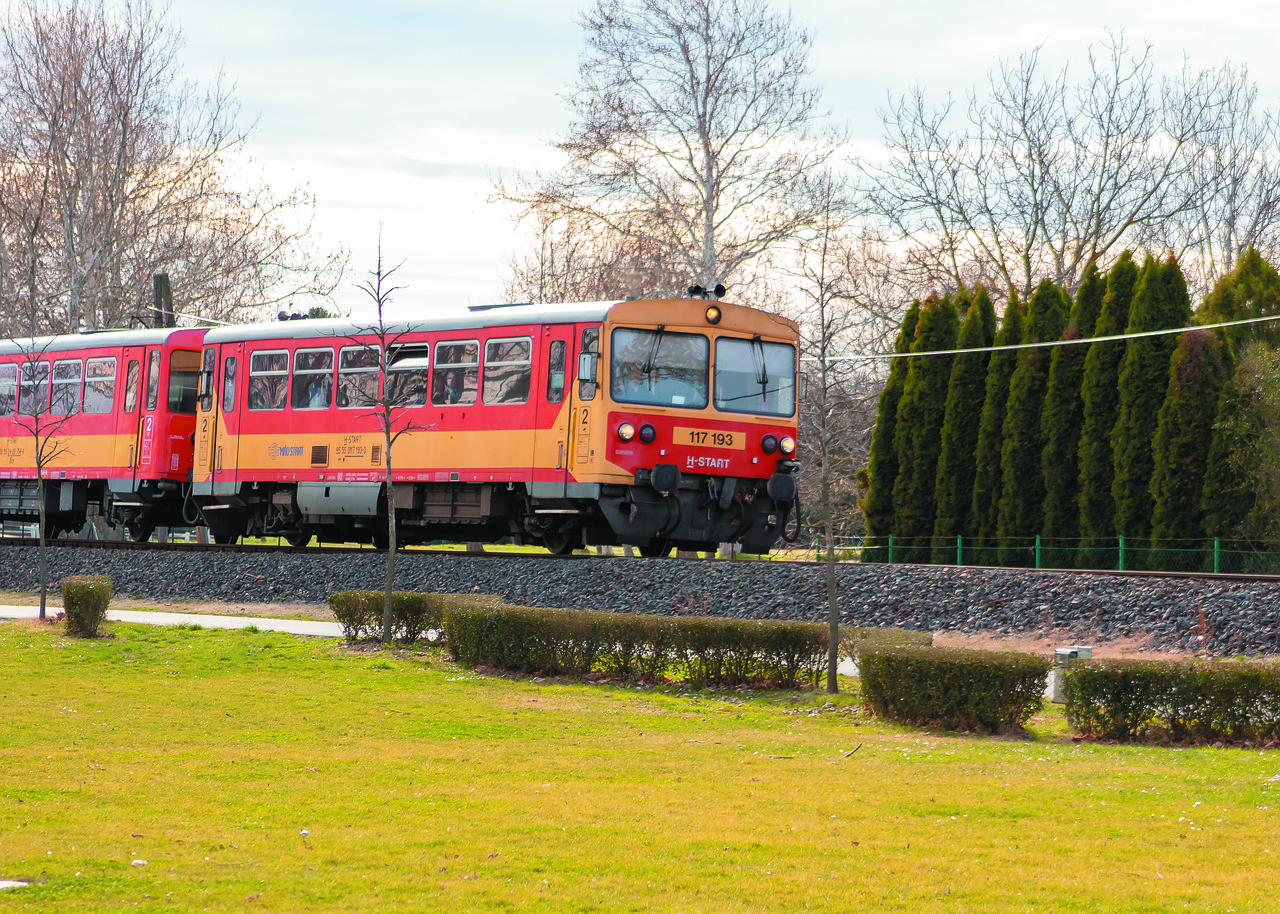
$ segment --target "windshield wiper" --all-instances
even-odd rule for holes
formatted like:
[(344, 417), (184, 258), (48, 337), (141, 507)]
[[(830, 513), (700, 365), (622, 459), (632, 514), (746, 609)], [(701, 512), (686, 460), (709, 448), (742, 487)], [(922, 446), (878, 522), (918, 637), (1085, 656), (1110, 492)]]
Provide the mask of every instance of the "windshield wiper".
[(656, 332), (645, 363), (642, 368), (642, 372), (648, 381), (650, 389), (652, 389), (652, 373), (657, 367), (656, 362), (657, 356), (665, 330), (665, 325), (659, 325)]
[(758, 370), (755, 382), (761, 386), (761, 396), (763, 399), (767, 392), (768, 380), (769, 382), (765, 360), (765, 353), (763, 341), (759, 335), (752, 338), (751, 347), (754, 364), (758, 346), (759, 360)]

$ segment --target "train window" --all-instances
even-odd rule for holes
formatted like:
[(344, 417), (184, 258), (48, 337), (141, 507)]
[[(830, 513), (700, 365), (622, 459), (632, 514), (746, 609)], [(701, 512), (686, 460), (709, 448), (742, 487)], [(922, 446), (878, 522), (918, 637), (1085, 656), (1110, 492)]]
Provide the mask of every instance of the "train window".
[(79, 413), (83, 366), (81, 360), (59, 360), (54, 363), (53, 367), (50, 415), (69, 416)]
[(289, 352), (283, 351), (258, 351), (251, 354), (248, 393), (248, 409), (253, 410), (277, 410), (285, 408), (288, 391)]
[(530, 338), (488, 340), (486, 344), (482, 394), (483, 403), (491, 404), (515, 404), (528, 402), (532, 376), (532, 343)]
[(418, 406), (426, 404), (429, 384), (430, 349), (429, 345), (412, 347), (400, 347), (393, 353), (388, 370), (387, 380), (389, 401), (396, 406)]
[(552, 342), (549, 351), (546, 400), (550, 403), (558, 403), (563, 401), (565, 389), (567, 343), (561, 339)]
[(171, 413), (193, 415), (197, 413), (197, 399), (201, 361), (201, 353), (197, 351), (174, 349), (170, 355), (168, 394), (168, 408)]
[(228, 356), (224, 361), (222, 399), (222, 412), (227, 413), (233, 412), (235, 401), (235, 396), (237, 361), (236, 356)]
[(147, 382), (146, 409), (150, 411), (156, 408), (158, 400), (161, 351), (157, 349), (150, 352), (147, 370)]
[(436, 405), (470, 405), (476, 403), (479, 380), (479, 341), (445, 342), (437, 343), (432, 385), (432, 403)]
[(215, 384), (216, 360), (216, 351), (213, 347), (204, 349), (202, 362), (199, 375), (199, 388), (198, 393), (200, 410), (207, 412), (212, 410)]
[(379, 395), (380, 351), (375, 347), (361, 347), (343, 348), (339, 354), (337, 404), (339, 408), (366, 408), (376, 404)]
[(17, 388), (18, 368), (16, 364), (5, 364), (0, 366), (0, 416), (10, 416), (14, 414), (17, 396)]
[(721, 337), (716, 340), (714, 382), (714, 404), (718, 410), (780, 416), (794, 415), (796, 402), (796, 350), (791, 344)]
[(618, 328), (611, 333), (610, 396), (617, 402), (688, 408), (705, 408), (708, 398), (709, 343), (705, 335), (669, 332), (660, 326), (655, 329)]
[(88, 414), (102, 414), (111, 412), (113, 407), (116, 370), (116, 358), (99, 358), (88, 360), (86, 364), (86, 378), (83, 411)]
[(294, 369), (292, 385), (292, 404), (295, 409), (328, 409), (332, 402), (333, 384), (334, 353), (332, 349), (297, 350), (294, 355)]
[[(599, 353), (599, 340), (600, 332), (598, 327), (591, 327), (583, 330), (581, 353)], [(589, 401), (594, 399), (598, 385), (595, 377), (586, 378), (579, 376), (579, 399)]]
[(48, 405), (50, 378), (50, 367), (48, 362), (25, 362), (21, 367), (18, 403), (18, 411), (20, 415), (31, 416), (40, 416), (46, 412)]
[(137, 398), (140, 368), (139, 360), (130, 360), (126, 371), (124, 412), (133, 412), (137, 406)]

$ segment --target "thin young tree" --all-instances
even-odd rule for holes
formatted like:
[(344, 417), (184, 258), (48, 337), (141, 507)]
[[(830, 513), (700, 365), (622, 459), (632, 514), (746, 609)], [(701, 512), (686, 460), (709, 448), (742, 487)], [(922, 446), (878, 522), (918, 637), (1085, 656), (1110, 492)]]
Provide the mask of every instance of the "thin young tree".
[(40, 619), (46, 618), (48, 584), (46, 491), (45, 484), (46, 469), (69, 451), (68, 441), (60, 434), (67, 419), (79, 411), (79, 390), (77, 386), (72, 398), (69, 385), (65, 391), (55, 391), (51, 402), (52, 371), (50, 362), (47, 358), (49, 343), (32, 337), (22, 347), (19, 361), (14, 408), (15, 423), (31, 438), (36, 476), (36, 496), (38, 508)]
[(385, 465), (387, 521), (386, 539), (387, 553), (383, 601), (382, 640), (385, 645), (391, 643), (394, 624), (392, 601), (397, 547), (396, 500), (393, 466), (393, 453), (396, 442), (409, 433), (430, 429), (433, 425), (416, 423), (407, 410), (426, 401), (425, 380), (415, 373), (393, 371), (392, 364), (395, 350), (414, 327), (390, 323), (385, 311), (395, 293), (405, 287), (389, 284), (399, 265), (389, 268), (384, 266), (380, 234), (375, 268), (370, 278), (358, 286), (369, 297), (376, 309), (376, 322), (353, 331), (350, 338), (377, 362), (379, 380), (377, 391), (367, 391), (358, 400), (358, 405), (370, 407), (365, 415), (375, 417), (383, 437), (383, 454)]

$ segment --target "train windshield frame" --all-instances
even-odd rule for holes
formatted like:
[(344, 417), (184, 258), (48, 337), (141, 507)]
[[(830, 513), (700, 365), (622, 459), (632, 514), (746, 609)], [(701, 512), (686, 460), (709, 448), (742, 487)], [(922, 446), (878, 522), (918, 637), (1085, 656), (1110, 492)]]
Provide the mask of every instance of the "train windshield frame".
[(701, 410), (708, 405), (710, 350), (708, 338), (702, 334), (668, 331), (660, 325), (656, 330), (621, 327), (612, 330), (610, 340), (610, 396), (613, 402)]
[(717, 337), (714, 377), (714, 405), (718, 411), (782, 417), (795, 416), (797, 383), (796, 350), (792, 344), (766, 341), (758, 336), (751, 338)]

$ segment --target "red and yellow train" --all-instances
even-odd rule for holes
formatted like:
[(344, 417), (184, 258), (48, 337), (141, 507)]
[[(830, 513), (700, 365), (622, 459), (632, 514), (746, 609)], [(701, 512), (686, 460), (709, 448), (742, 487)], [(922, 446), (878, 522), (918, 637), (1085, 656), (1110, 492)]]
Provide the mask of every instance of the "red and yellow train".
[[(378, 332), (356, 320), (306, 320), (189, 331), (151, 331), (55, 338), (60, 354), (50, 359), (56, 386), (59, 360), (95, 364), (93, 379), (106, 377), (108, 357), (118, 378), (108, 419), (91, 418), (85, 408), (58, 433), (68, 447), (54, 468), (76, 481), (58, 526), (73, 530), (93, 507), (138, 538), (157, 523), (192, 523), (197, 513), (219, 543), (245, 536), (280, 535), (291, 541), (386, 541), (386, 456), (378, 400), (394, 404), (394, 428), (408, 428), (394, 443), (392, 471), (398, 542), (518, 540), (563, 553), (584, 544), (632, 544), (647, 556), (735, 541), (748, 552), (767, 552), (783, 533), (796, 498), (797, 327), (789, 320), (749, 308), (695, 298), (544, 306), (510, 305), (397, 323)], [(32, 461), (17, 456), (9, 465), (27, 487)], [(87, 407), (91, 380), (85, 367), (79, 402)], [(115, 456), (73, 463), (105, 446)], [(0, 351), (0, 413), (4, 404), (4, 354)], [(171, 392), (168, 399), (149, 396), (155, 384)]]

